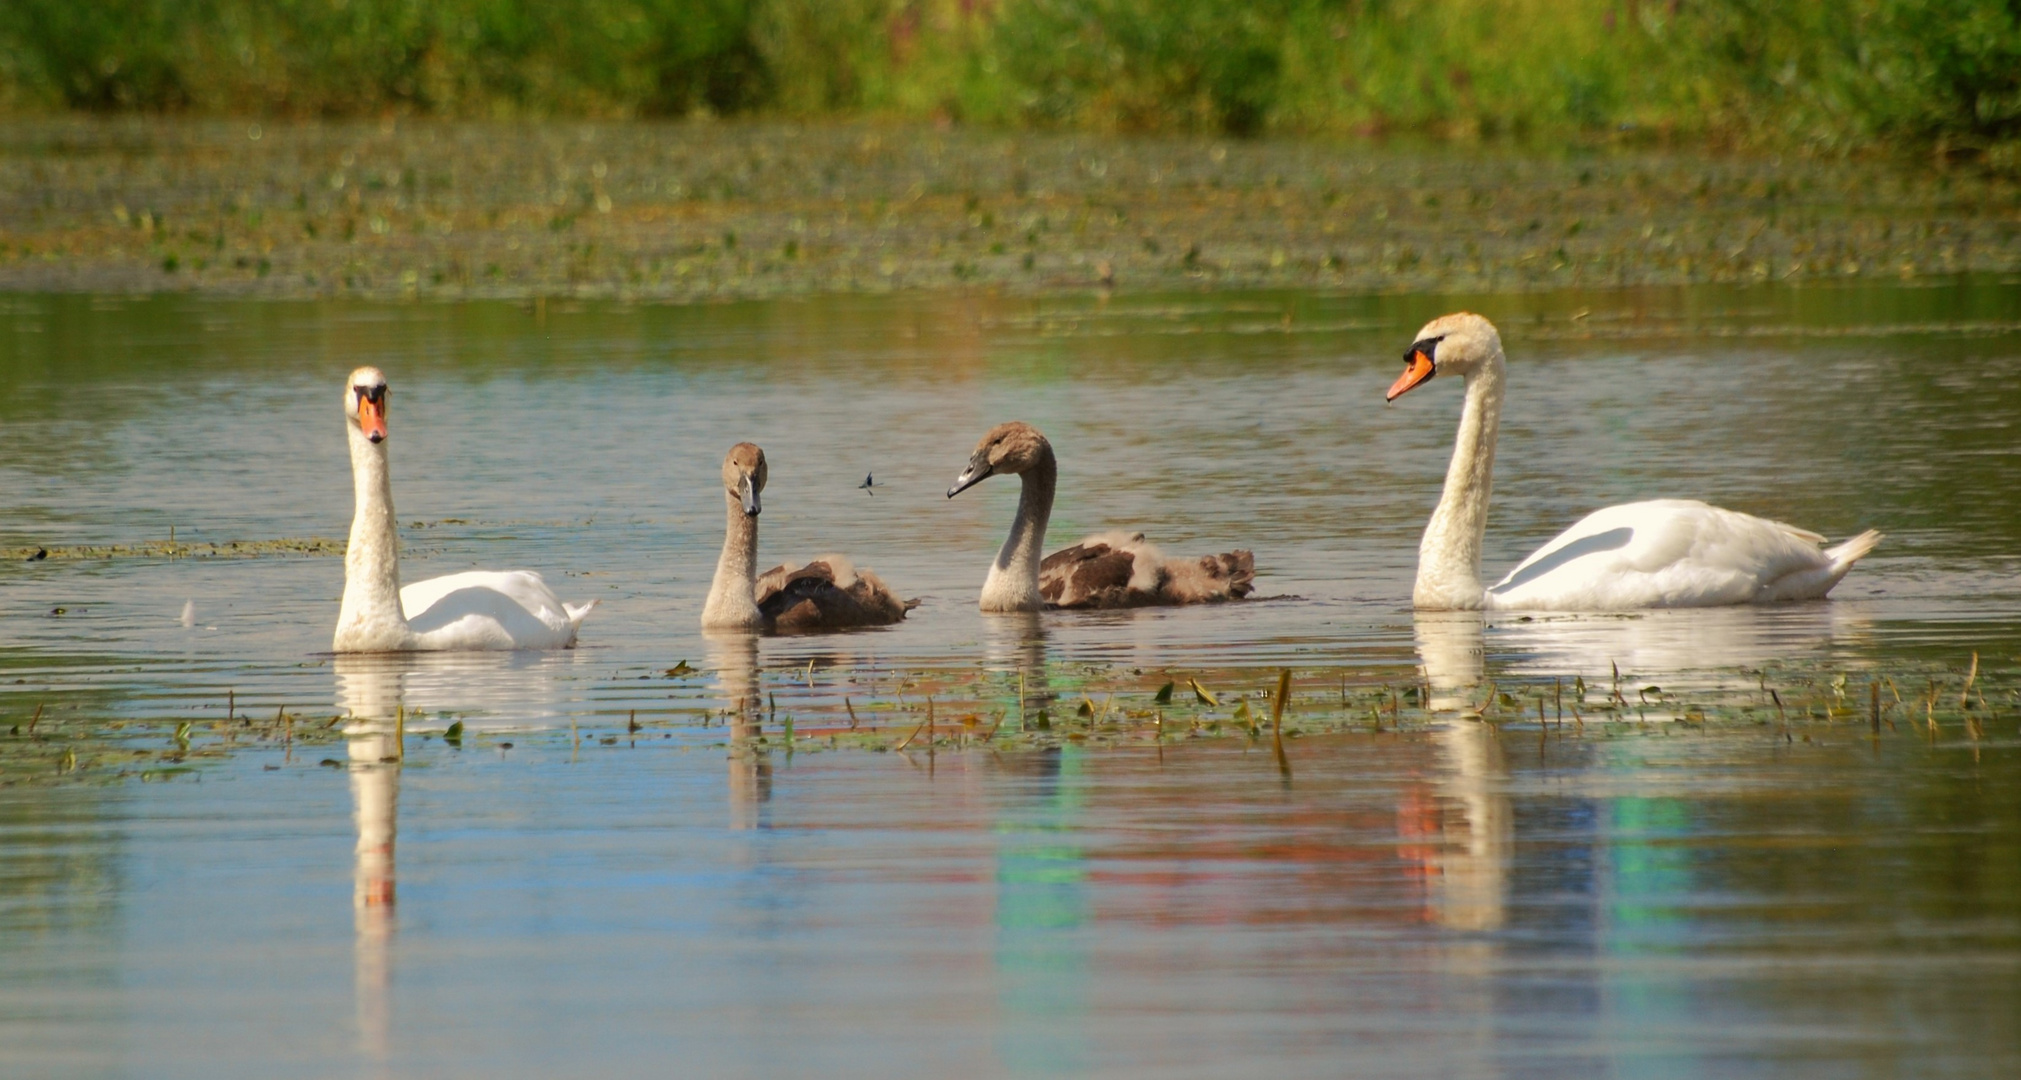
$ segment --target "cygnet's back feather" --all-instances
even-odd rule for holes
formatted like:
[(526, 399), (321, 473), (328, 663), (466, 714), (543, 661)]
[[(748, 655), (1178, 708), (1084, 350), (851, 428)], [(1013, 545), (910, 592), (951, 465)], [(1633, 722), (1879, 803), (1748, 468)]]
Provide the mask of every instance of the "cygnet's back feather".
[(1105, 533), (1046, 557), (1040, 565), (1040, 595), (1049, 607), (1089, 609), (1210, 603), (1244, 598), (1253, 590), (1254, 556), (1248, 549), (1190, 559), (1165, 557), (1140, 534)]
[(767, 626), (777, 632), (808, 631), (852, 627), (887, 625), (902, 620), (907, 612), (918, 605), (918, 600), (902, 600), (871, 571), (856, 569), (847, 557), (830, 553), (800, 567), (778, 566), (758, 576), (754, 586), (756, 604)]

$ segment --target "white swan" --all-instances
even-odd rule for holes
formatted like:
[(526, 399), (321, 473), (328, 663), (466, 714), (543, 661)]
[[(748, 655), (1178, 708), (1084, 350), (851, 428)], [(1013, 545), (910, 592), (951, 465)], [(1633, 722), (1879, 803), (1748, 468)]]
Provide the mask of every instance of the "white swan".
[(387, 449), (387, 380), (377, 368), (363, 367), (350, 374), (344, 397), (357, 506), (345, 558), (346, 583), (332, 650), (339, 652), (373, 652), (568, 648), (575, 644), (578, 626), (597, 602), (576, 606), (562, 604), (538, 573), (527, 571), (466, 571), (400, 587), (398, 522), (393, 507)]
[(1531, 555), (1494, 586), (1482, 588), (1479, 568), (1504, 382), (1505, 359), (1497, 330), (1487, 319), (1468, 312), (1439, 317), (1420, 330), (1403, 372), (1386, 393), (1389, 402), (1438, 374), (1459, 374), (1466, 382), (1465, 403), (1443, 493), (1422, 540), (1413, 603), (1420, 609), (1614, 610), (1725, 605), (1822, 598), (1882, 537), (1871, 529), (1827, 550), (1818, 533), (1688, 500), (1654, 500), (1596, 510)]

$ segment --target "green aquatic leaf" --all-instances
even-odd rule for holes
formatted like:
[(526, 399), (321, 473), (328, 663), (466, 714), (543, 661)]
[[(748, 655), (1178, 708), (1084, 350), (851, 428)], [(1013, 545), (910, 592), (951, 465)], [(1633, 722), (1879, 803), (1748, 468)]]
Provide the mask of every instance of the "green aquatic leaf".
[(456, 748), (461, 748), (464, 731), (464, 723), (459, 720), (451, 724), (443, 733), (443, 740), (449, 745)]
[(1212, 693), (1198, 683), (1195, 679), (1189, 678), (1188, 682), (1190, 687), (1200, 702), (1212, 707), (1218, 707), (1218, 700)]
[(1154, 703), (1161, 705), (1170, 705), (1175, 685), (1173, 681), (1167, 681), (1157, 692), (1154, 698)]

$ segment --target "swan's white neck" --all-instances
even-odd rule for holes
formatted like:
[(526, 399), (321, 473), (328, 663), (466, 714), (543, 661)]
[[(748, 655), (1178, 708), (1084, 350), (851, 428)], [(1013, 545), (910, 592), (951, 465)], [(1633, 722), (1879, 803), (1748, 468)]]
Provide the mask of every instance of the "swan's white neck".
[(411, 648), (413, 637), (400, 602), (399, 546), (386, 443), (372, 443), (354, 423), (347, 429), (354, 477), (355, 513), (345, 558), (346, 582), (333, 648), (340, 652), (396, 651)]
[(1057, 464), (1050, 445), (1042, 446), (1039, 462), (1021, 474), (1022, 489), (1016, 517), (1009, 534), (991, 567), (980, 596), (980, 609), (986, 612), (1037, 611), (1043, 606), (1039, 590), (1039, 574), (1045, 535), (1054, 498), (1057, 479)]
[(762, 618), (754, 598), (755, 565), (757, 549), (757, 518), (744, 514), (740, 497), (726, 491), (727, 519), (726, 536), (710, 592), (705, 603), (702, 620), (704, 627), (753, 629), (762, 626)]
[(1505, 378), (1505, 360), (1498, 345), (1487, 359), (1466, 376), (1465, 402), (1442, 496), (1423, 534), (1413, 600), (1419, 609), (1480, 609), (1486, 596), (1479, 571)]

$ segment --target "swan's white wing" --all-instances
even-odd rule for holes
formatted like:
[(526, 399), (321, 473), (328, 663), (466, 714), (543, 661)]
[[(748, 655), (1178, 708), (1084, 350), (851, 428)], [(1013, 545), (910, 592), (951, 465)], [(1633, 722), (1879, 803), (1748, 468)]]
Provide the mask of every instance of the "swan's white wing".
[(401, 604), (421, 649), (543, 649), (573, 646), (578, 624), (593, 604), (574, 609), (562, 604), (538, 573), (526, 571), (469, 571), (416, 582), (401, 589)]
[[(1812, 578), (1835, 565), (1821, 546), (1824, 537), (1788, 525), (1687, 500), (1657, 500), (1620, 505), (1594, 512), (1539, 549), (1486, 592), (1485, 606), (1492, 609), (1597, 610), (1725, 605), (1812, 594), (1810, 589), (1795, 593), (1777, 583)], [(1838, 578), (1829, 573), (1825, 589)]]

